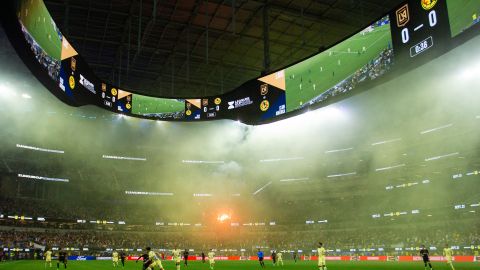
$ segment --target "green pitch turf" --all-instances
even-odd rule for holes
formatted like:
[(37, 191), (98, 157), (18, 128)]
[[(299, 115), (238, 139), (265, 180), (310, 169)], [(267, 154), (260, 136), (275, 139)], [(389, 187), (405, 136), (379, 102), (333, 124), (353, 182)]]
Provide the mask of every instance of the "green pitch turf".
[(61, 56), (61, 41), (55, 29), (54, 23), (43, 1), (44, 0), (22, 0), (20, 6), (19, 18), (38, 44), (48, 55), (57, 60), (60, 60)]
[[(308, 101), (326, 91), (345, 79), (377, 57), (384, 50), (391, 44), (391, 36), (390, 25), (388, 24), (376, 28), (371, 32), (364, 35), (360, 33), (353, 36), (341, 43), (323, 52), (300, 63), (285, 69), (286, 89), (286, 100), (287, 112), (293, 111)], [(366, 51), (362, 51), (365, 46)]]
[[(335, 261), (327, 262), (327, 266), (328, 270), (416, 270), (424, 270), (423, 262), (343, 262)], [(116, 268), (113, 267), (111, 261), (69, 261), (67, 269), (74, 270), (107, 270), (122, 269), (122, 267)], [(0, 263), (0, 270), (29, 270), (56, 269), (56, 262), (52, 268), (44, 268), (44, 261), (16, 261), (12, 262)], [(257, 261), (216, 261), (215, 270), (262, 270)], [(292, 261), (285, 261), (285, 265), (273, 267), (270, 261), (266, 261), (266, 269), (279, 270), (314, 270), (318, 269), (315, 261), (303, 261), (295, 263)], [(208, 262), (204, 264), (198, 261), (190, 261), (188, 268), (182, 265), (181, 270), (209, 270)], [(456, 270), (469, 270), (478, 269), (478, 263), (457, 263), (454, 265)], [(141, 270), (141, 263), (136, 263), (132, 261), (127, 261), (124, 270)], [(446, 264), (441, 262), (432, 263), (435, 270), (451, 270)], [(163, 261), (164, 270), (175, 270), (175, 265), (170, 261)]]
[(463, 31), (468, 28), (472, 25), (474, 19), (480, 16), (480, 0), (447, 0), (447, 5), (449, 17), (452, 36), (453, 37), (459, 34)]
[(170, 99), (150, 97), (141, 95), (133, 94), (132, 103), (132, 113), (140, 115), (158, 113), (162, 113), (181, 112), (185, 110), (185, 104), (183, 101), (179, 101), (175, 99)]

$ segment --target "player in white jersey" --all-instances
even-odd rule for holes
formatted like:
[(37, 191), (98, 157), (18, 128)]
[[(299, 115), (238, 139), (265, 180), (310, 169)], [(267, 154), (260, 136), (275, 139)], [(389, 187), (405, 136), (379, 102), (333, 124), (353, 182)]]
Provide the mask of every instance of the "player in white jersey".
[(112, 258), (113, 266), (116, 267), (118, 266), (119, 259), (119, 255), (117, 251), (115, 249), (112, 253)]
[(456, 270), (455, 269), (453, 265), (453, 250), (446, 244), (444, 249), (443, 252), (443, 253), (448, 265), (450, 266), (452, 270)]
[(277, 255), (277, 261), (278, 265), (284, 266), (283, 261), (282, 255), (283, 256), (282, 252), (278, 252)]
[(181, 253), (180, 249), (178, 249), (175, 247), (172, 251), (172, 256), (175, 263), (176, 267), (177, 270), (180, 270), (181, 258)]
[(155, 269), (156, 266), (158, 266), (160, 270), (162, 270), (164, 269), (162, 263), (160, 259), (160, 256), (156, 254), (153, 250), (147, 249), (148, 253), (148, 259), (151, 263), (149, 265), (146, 269), (147, 270), (151, 270)]
[(47, 266), (48, 263), (50, 268), (51, 266), (52, 268), (52, 252), (49, 248), (45, 253), (44, 255), (45, 257), (45, 269)]
[(208, 251), (208, 256), (210, 268), (212, 270), (214, 269), (215, 261), (215, 254), (211, 248), (209, 252)]
[(317, 250), (318, 254), (318, 265), (319, 269), (326, 270), (326, 251), (324, 247), (322, 242), (320, 242), (319, 241)]

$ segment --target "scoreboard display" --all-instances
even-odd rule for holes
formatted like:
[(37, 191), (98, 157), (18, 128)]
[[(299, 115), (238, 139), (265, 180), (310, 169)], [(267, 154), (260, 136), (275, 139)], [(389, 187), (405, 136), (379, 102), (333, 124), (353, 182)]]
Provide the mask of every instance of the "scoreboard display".
[(425, 58), (442, 53), (450, 39), (449, 30), (447, 7), (445, 0), (420, 0), (418, 1), (409, 1), (404, 3), (390, 13), (390, 17), (393, 18), (394, 23), (391, 23), (393, 46), (397, 62), (414, 61), (419, 61), (413, 58)]
[(248, 124), (261, 124), (279, 120), (312, 109), (320, 107), (351, 95), (357, 88), (367, 90), (375, 84), (381, 83), (388, 73), (399, 74), (435, 58), (480, 33), (480, 1), (464, 0), (406, 0), (386, 14), (347, 38), (322, 51), (303, 60), (269, 74), (247, 81), (235, 89), (223, 94), (183, 99), (176, 97), (156, 97), (141, 95), (130, 89), (123, 89), (97, 77), (87, 63), (59, 30), (42, 0), (35, 1), (13, 0), (2, 4), (1, 19), (7, 35), (19, 55), (38, 79), (54, 94), (69, 105), (78, 106), (92, 104), (113, 112), (147, 119), (173, 121), (201, 121), (221, 119), (238, 120)]

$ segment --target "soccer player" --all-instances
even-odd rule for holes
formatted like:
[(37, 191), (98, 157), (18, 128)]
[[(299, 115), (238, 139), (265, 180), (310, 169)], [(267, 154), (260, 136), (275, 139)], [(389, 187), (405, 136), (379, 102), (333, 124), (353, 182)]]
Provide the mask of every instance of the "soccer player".
[(429, 259), (429, 252), (424, 245), (422, 245), (420, 251), (420, 255), (422, 258), (424, 263), (425, 269), (426, 270), (427, 268), (427, 262), (431, 270), (432, 269), (433, 269)]
[[(45, 269), (47, 266), (48, 263), (50, 268), (52, 267), (52, 251), (48, 248), (44, 255), (45, 259)], [(1, 257), (0, 260), (1, 262)]]
[(67, 267), (67, 256), (66, 252), (62, 251), (59, 252), (59, 253), (57, 265), (57, 270), (60, 268), (60, 263), (63, 263), (64, 267), (65, 270)]
[(272, 259), (273, 266), (276, 266), (276, 258), (277, 260), (276, 255), (277, 257), (275, 250), (273, 250), (271, 255), (271, 259)]
[(282, 254), (283, 256), (282, 252), (278, 252), (277, 255), (277, 259), (278, 265), (284, 266), (282, 265), (284, 265), (283, 263)]
[(147, 249), (148, 253), (148, 260), (150, 263), (146, 270), (152, 270), (156, 267), (154, 266), (158, 266), (160, 270), (162, 270), (164, 269), (159, 256), (152, 250), (148, 247)]
[(188, 259), (189, 253), (187, 249), (185, 249), (184, 253), (183, 251), (184, 264), (187, 268), (188, 266)]
[(452, 270), (456, 270), (455, 269), (453, 265), (453, 250), (446, 244), (444, 249), (443, 252), (444, 255), (448, 265), (450, 266)]
[(210, 268), (212, 270), (214, 269), (215, 261), (215, 254), (211, 248), (209, 253), (208, 251), (208, 256)]
[(319, 269), (326, 270), (326, 264), (325, 260), (326, 252), (325, 248), (323, 247), (323, 243), (319, 241), (317, 250), (318, 254), (318, 265)]
[(265, 268), (264, 259), (264, 254), (259, 248), (257, 254), (259, 262), (262, 268)]
[[(137, 258), (136, 262), (137, 264), (140, 259), (143, 259), (142, 270), (145, 270), (149, 265), (149, 263), (148, 254), (142, 254), (141, 256)], [(147, 251), (148, 250), (151, 248), (147, 247)]]
[(202, 263), (205, 263), (205, 254), (203, 251), (201, 254), (202, 259)]
[(113, 266), (116, 267), (118, 266), (119, 256), (118, 252), (115, 249), (112, 253), (112, 256)]
[(297, 251), (294, 251), (293, 253), (293, 257), (295, 264), (297, 261)]
[(172, 250), (172, 255), (174, 262), (175, 260), (176, 269), (179, 270), (180, 270), (181, 256), (181, 252), (179, 248), (178, 250), (175, 246), (174, 250)]
[(122, 268), (124, 268), (125, 264), (126, 255), (123, 250), (122, 252), (121, 250), (120, 257), (122, 265)]

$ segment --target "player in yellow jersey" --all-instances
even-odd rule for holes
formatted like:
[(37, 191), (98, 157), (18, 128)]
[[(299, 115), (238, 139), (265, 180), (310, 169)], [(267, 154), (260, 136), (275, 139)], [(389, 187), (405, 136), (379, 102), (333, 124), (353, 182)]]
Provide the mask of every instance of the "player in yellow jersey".
[(443, 253), (448, 265), (450, 266), (452, 270), (456, 270), (455, 269), (453, 265), (453, 250), (446, 244), (444, 249), (443, 252)]
[(112, 253), (112, 258), (113, 266), (116, 267), (118, 266), (119, 259), (119, 255), (117, 251), (115, 249)]
[(282, 265), (284, 265), (282, 256), (283, 256), (282, 252), (278, 252), (277, 255), (277, 261), (278, 265), (284, 266)]
[(150, 248), (147, 248), (148, 254), (148, 259), (151, 263), (149, 265), (146, 269), (147, 270), (153, 270), (157, 266), (162, 270), (164, 269), (161, 261), (159, 256)]
[(211, 248), (209, 252), (208, 251), (208, 256), (210, 268), (212, 270), (214, 269), (215, 261), (215, 254)]
[(47, 266), (48, 263), (50, 268), (51, 266), (52, 268), (52, 251), (49, 249), (48, 248), (44, 255), (45, 259), (45, 269)]
[(181, 257), (181, 253), (180, 249), (178, 249), (175, 247), (172, 251), (172, 256), (175, 263), (176, 267), (177, 270), (180, 270)]
[(318, 265), (319, 269), (326, 270), (326, 251), (324, 247), (322, 242), (320, 242), (319, 241), (317, 250), (318, 254)]

